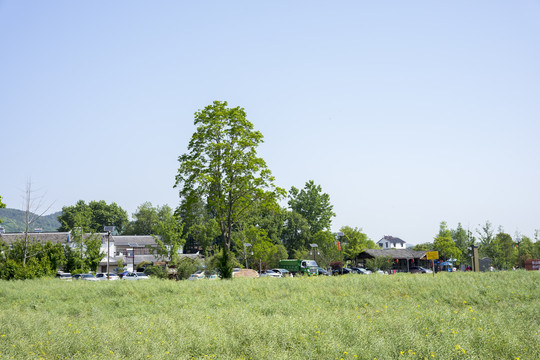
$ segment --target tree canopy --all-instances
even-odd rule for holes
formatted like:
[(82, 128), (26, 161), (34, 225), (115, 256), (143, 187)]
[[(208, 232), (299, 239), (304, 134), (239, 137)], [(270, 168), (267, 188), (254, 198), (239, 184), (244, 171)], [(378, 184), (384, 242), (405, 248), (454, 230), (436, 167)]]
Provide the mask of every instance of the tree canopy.
[(274, 185), (274, 179), (264, 160), (257, 156), (257, 148), (263, 141), (263, 135), (254, 129), (253, 124), (247, 120), (245, 110), (239, 107), (229, 108), (226, 101), (215, 101), (196, 113), (194, 123), (197, 127), (188, 145), (188, 152), (177, 158), (180, 164), (176, 177), (175, 187), (180, 188), (179, 196), (186, 204), (203, 199), (211, 209), (219, 225), (222, 238), (223, 254), (221, 275), (226, 278), (232, 277), (232, 268), (229, 257), (232, 230), (237, 223), (247, 216), (254, 205), (274, 205), (276, 200), (286, 192)]
[(79, 200), (75, 206), (66, 206), (62, 208), (62, 213), (57, 217), (61, 225), (58, 231), (68, 231), (74, 229), (77, 223), (85, 227), (92, 232), (99, 232), (103, 231), (104, 226), (115, 226), (117, 230), (120, 234), (128, 223), (128, 213), (114, 202), (109, 205), (103, 200), (99, 201), (91, 201), (87, 205), (84, 200)]
[(320, 185), (316, 185), (313, 180), (309, 180), (301, 191), (293, 186), (289, 192), (289, 205), (292, 210), (302, 215), (308, 223), (312, 234), (318, 233), (318, 231), (330, 229), (332, 217), (336, 217), (333, 211), (333, 206), (330, 202), (330, 198), (327, 193), (323, 193)]

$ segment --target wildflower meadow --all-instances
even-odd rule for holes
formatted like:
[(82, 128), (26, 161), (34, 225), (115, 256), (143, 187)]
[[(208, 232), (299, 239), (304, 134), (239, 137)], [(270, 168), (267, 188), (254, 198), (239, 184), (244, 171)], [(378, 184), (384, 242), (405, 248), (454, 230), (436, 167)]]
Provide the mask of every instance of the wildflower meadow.
[(237, 279), (232, 281), (206, 280), (177, 282), (165, 280), (92, 282), (78, 281), (68, 282), (52, 279), (0, 282), (0, 359), (371, 359), (540, 359), (540, 272), (511, 271), (492, 273), (466, 273), (412, 274), (324, 277)]

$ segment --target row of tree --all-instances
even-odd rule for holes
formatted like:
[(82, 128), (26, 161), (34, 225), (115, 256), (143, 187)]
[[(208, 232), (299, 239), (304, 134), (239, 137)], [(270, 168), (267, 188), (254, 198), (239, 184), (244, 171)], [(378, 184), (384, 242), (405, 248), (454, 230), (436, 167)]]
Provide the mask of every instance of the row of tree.
[(75, 231), (72, 233), (73, 245), (60, 243), (52, 244), (50, 241), (44, 244), (33, 240), (30, 233), (30, 240), (26, 242), (24, 238), (17, 239), (9, 246), (4, 242), (0, 240), (0, 279), (7, 280), (20, 280), (46, 276), (53, 276), (59, 269), (76, 274), (77, 273), (85, 273), (89, 271), (96, 271), (99, 264), (105, 254), (101, 250), (101, 238), (96, 235), (91, 235), (85, 234), (81, 231)]
[(516, 234), (514, 239), (501, 227), (495, 232), (493, 225), (488, 221), (473, 232), (469, 230), (465, 230), (459, 222), (455, 229), (449, 229), (446, 222), (442, 221), (440, 225), (439, 233), (435, 237), (433, 243), (425, 243), (414, 246), (414, 250), (434, 250), (439, 252), (439, 256), (443, 259), (456, 259), (458, 264), (471, 264), (472, 246), (478, 246), (479, 253), (480, 257), (489, 257), (493, 266), (498, 269), (510, 269), (516, 267), (523, 267), (527, 259), (540, 259), (540, 232), (536, 230), (534, 236), (534, 242), (530, 237), (520, 234)]

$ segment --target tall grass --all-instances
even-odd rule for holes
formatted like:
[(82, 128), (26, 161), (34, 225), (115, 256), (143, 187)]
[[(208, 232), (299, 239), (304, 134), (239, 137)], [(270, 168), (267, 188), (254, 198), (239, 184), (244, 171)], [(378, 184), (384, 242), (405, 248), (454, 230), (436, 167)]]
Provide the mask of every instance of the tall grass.
[(260, 279), (236, 279), (232, 281), (164, 281), (67, 282), (51, 279), (30, 281), (0, 282), (0, 358), (31, 359), (376, 359), (540, 359), (540, 272), (515, 271), (498, 273), (464, 273), (411, 275), (407, 274), (308, 278)]

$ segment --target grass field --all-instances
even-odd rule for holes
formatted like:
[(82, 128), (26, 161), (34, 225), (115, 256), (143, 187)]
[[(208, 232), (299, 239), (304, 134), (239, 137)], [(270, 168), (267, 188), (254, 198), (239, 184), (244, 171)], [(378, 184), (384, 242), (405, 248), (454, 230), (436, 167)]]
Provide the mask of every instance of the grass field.
[(513, 271), (496, 273), (448, 273), (416, 275), (407, 274), (308, 278), (260, 279), (237, 279), (233, 281), (163, 281), (67, 282), (51, 279), (28, 281), (0, 282), (0, 359), (295, 359), (540, 359), (540, 272)]

